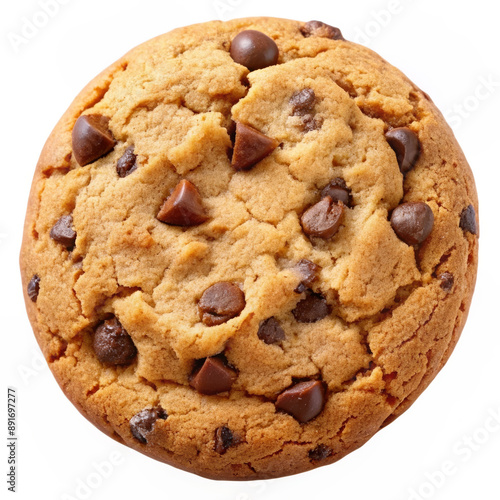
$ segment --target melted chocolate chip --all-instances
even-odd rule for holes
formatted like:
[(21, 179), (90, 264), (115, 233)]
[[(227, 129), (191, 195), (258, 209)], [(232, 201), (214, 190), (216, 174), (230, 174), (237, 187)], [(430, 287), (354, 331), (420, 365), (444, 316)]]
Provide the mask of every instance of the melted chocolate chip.
[(208, 326), (213, 326), (222, 324), (239, 315), (245, 306), (245, 298), (244, 294), (238, 286), (233, 283), (227, 282), (219, 282), (205, 290), (198, 304), (198, 307), (202, 322)]
[(251, 71), (265, 68), (277, 64), (279, 56), (279, 50), (275, 42), (268, 36), (261, 32), (253, 30), (245, 30), (238, 34), (232, 41), (230, 49), (230, 54), (234, 61), (246, 67)]
[(203, 206), (201, 197), (196, 187), (189, 180), (181, 180), (172, 193), (163, 204), (157, 216), (157, 219), (168, 224), (178, 226), (193, 226), (200, 225), (208, 219), (205, 210)]
[(312, 286), (312, 285), (317, 279), (317, 275), (321, 269), (320, 266), (306, 259), (302, 259), (296, 264), (295, 269), (302, 276), (302, 280), (298, 287), (294, 291), (297, 293), (302, 293)]
[(468, 232), (474, 235), (477, 235), (477, 227), (475, 210), (473, 206), (474, 205), (470, 205), (462, 211), (460, 218), (460, 228), (464, 231)]
[(454, 275), (448, 272), (445, 272), (438, 276), (441, 281), (441, 288), (446, 292), (451, 292), (452, 289), (454, 284)]
[(232, 369), (228, 367), (224, 361), (218, 357), (209, 357), (202, 361), (201, 367), (194, 372), (190, 380), (190, 385), (197, 390), (200, 394), (211, 395), (216, 394), (230, 390), (232, 385), (236, 379), (237, 375)]
[(415, 165), (420, 154), (420, 143), (417, 134), (408, 128), (404, 127), (399, 128), (395, 128), (389, 131), (385, 135), (388, 143), (395, 152), (401, 173), (405, 174), (411, 170)]
[(317, 447), (309, 451), (309, 456), (310, 460), (316, 461), (320, 461), (325, 459), (332, 455), (333, 451), (331, 448), (323, 444), (319, 444)]
[(285, 333), (278, 320), (274, 317), (271, 317), (264, 321), (261, 322), (257, 333), (260, 340), (261, 340), (267, 344), (275, 344), (280, 342), (285, 339)]
[(417, 245), (423, 242), (430, 234), (433, 228), (434, 220), (434, 216), (432, 210), (426, 203), (420, 202), (410, 202), (399, 205), (393, 212), (391, 218), (391, 224), (398, 237), (403, 241), (409, 245)]
[(322, 190), (321, 195), (322, 199), (323, 198), (329, 195), (334, 203), (342, 202), (346, 206), (351, 206), (350, 199), (351, 201), (351, 193), (347, 186), (345, 182), (342, 178), (338, 177), (334, 179)]
[(123, 178), (129, 175), (137, 169), (137, 155), (134, 154), (134, 146), (129, 146), (126, 150), (122, 156), (118, 161), (116, 166), (116, 170), (119, 177)]
[(307, 132), (320, 129), (323, 123), (323, 119), (320, 117), (316, 117), (313, 113), (314, 107), (316, 103), (316, 97), (313, 89), (309, 88), (306, 88), (302, 90), (295, 92), (292, 96), (289, 101), (292, 106), (292, 116), (300, 116), (302, 119), (302, 129)]
[(330, 196), (326, 196), (320, 201), (305, 211), (301, 218), (302, 227), (305, 233), (309, 236), (313, 236), (325, 239), (329, 239), (335, 235), (340, 227), (343, 213), (344, 213), (344, 203), (334, 203)]
[(301, 29), (302, 34), (306, 37), (314, 36), (327, 38), (335, 40), (345, 40), (339, 28), (333, 27), (327, 24), (317, 20), (313, 20), (306, 23)]
[(317, 416), (321, 411), (324, 405), (325, 399), (325, 390), (322, 382), (312, 380), (299, 383), (284, 391), (279, 395), (275, 404), (276, 408), (283, 410), (290, 414), (300, 422), (305, 423)]
[(314, 323), (324, 318), (329, 314), (331, 310), (325, 298), (321, 295), (308, 290), (305, 298), (297, 303), (296, 307), (291, 311), (296, 321), (303, 323)]
[(307, 114), (303, 116), (302, 117), (302, 130), (306, 132), (310, 132), (315, 130), (319, 130), (323, 124), (323, 118), (320, 116), (315, 116), (311, 114)]
[(60, 218), (52, 228), (50, 232), (50, 237), (55, 241), (66, 247), (68, 250), (74, 247), (77, 235), (73, 228), (73, 217), (70, 215), (65, 215)]
[(271, 154), (278, 147), (278, 142), (274, 139), (268, 137), (257, 130), (247, 125), (238, 122), (236, 125), (236, 131), (235, 142), (232, 160), (232, 166), (236, 171), (245, 170), (249, 170), (262, 160)]
[(131, 363), (137, 355), (137, 350), (130, 336), (120, 323), (116, 317), (107, 320), (96, 328), (93, 343), (93, 347), (96, 355), (101, 363), (116, 365), (125, 365)]
[(27, 293), (32, 302), (36, 302), (39, 293), (40, 287), (40, 280), (39, 276), (35, 274), (31, 279), (28, 284), (27, 287)]
[(166, 420), (168, 416), (163, 408), (159, 407), (149, 409), (145, 409), (135, 415), (130, 419), (129, 424), (132, 435), (139, 441), (145, 445), (147, 442), (147, 436), (153, 431), (155, 423), (159, 419)]
[(74, 126), (72, 133), (72, 141), (73, 153), (78, 163), (83, 166), (93, 162), (111, 151), (114, 147), (116, 142), (108, 128), (109, 118), (98, 114), (93, 114), (89, 115), (83, 115), (78, 118)]
[(216, 453), (223, 454), (227, 451), (227, 449), (236, 444), (235, 442), (234, 436), (231, 430), (227, 426), (223, 426), (216, 429), (215, 434), (215, 439), (214, 450)]
[(292, 106), (292, 112), (293, 116), (303, 116), (309, 114), (314, 108), (316, 102), (316, 98), (314, 90), (310, 88), (305, 88), (305, 89), (295, 92), (290, 99), (290, 103)]

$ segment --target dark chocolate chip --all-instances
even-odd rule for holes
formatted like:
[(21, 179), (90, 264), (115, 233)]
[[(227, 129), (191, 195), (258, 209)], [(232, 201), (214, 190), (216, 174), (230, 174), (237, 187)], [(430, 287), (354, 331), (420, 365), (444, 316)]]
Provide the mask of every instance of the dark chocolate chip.
[(299, 284), (294, 290), (294, 292), (299, 294), (303, 293), (309, 289), (304, 283), (299, 283)]
[(236, 122), (231, 119), (229, 123), (226, 128), (227, 132), (232, 143), (236, 142), (235, 141), (236, 135)]
[(329, 314), (331, 310), (325, 298), (321, 295), (308, 290), (305, 298), (298, 302), (295, 308), (291, 311), (297, 321), (303, 323), (314, 323), (324, 318)]
[(218, 282), (205, 290), (198, 304), (198, 306), (202, 322), (208, 326), (213, 326), (222, 324), (239, 315), (245, 306), (245, 297), (243, 292), (236, 284), (228, 282)]
[(137, 350), (130, 336), (120, 323), (116, 317), (107, 320), (96, 328), (93, 343), (93, 347), (96, 355), (100, 362), (113, 365), (123, 365), (131, 363), (137, 355)]
[(322, 382), (311, 380), (309, 381), (301, 382), (284, 391), (279, 395), (275, 404), (276, 408), (283, 410), (290, 414), (300, 422), (305, 423), (317, 416), (321, 411), (324, 405), (325, 399), (325, 390)]
[(320, 21), (313, 20), (306, 23), (301, 29), (302, 34), (306, 37), (314, 36), (327, 38), (335, 40), (345, 40), (339, 28), (333, 27), (327, 24)]
[(401, 173), (405, 174), (411, 170), (415, 165), (420, 154), (420, 143), (417, 134), (408, 128), (406, 127), (392, 129), (385, 134), (387, 141), (396, 154)]
[(131, 432), (134, 437), (143, 444), (147, 444), (147, 435), (153, 431), (155, 423), (159, 419), (165, 420), (168, 416), (164, 409), (159, 407), (148, 409), (144, 409), (132, 417), (129, 422)]
[(310, 88), (305, 88), (305, 89), (295, 92), (292, 96), (289, 101), (292, 106), (292, 114), (295, 116), (303, 116), (311, 113), (314, 107), (316, 102), (316, 98), (314, 90)]
[(215, 434), (215, 440), (214, 451), (219, 454), (224, 454), (227, 450), (229, 448), (234, 445), (234, 437), (232, 432), (227, 426), (223, 426), (216, 429)]
[(285, 339), (285, 333), (278, 320), (275, 317), (271, 317), (261, 322), (258, 331), (258, 338), (267, 344), (273, 344), (278, 343)]
[(331, 448), (326, 445), (320, 443), (317, 447), (309, 451), (309, 456), (310, 460), (316, 461), (320, 461), (325, 459), (332, 455), (333, 451)]
[(209, 395), (217, 394), (223, 392), (229, 391), (237, 376), (237, 374), (230, 368), (218, 357), (208, 357), (201, 363), (203, 363), (199, 369), (195, 371), (190, 380), (190, 385), (202, 394)]
[(58, 220), (52, 228), (50, 232), (50, 237), (55, 241), (63, 245), (68, 249), (72, 249), (74, 247), (77, 235), (73, 228), (73, 217), (70, 215), (64, 215)]
[(205, 210), (203, 206), (201, 197), (196, 187), (189, 180), (181, 180), (172, 193), (163, 204), (157, 216), (158, 220), (171, 225), (180, 226), (191, 226), (200, 225), (208, 219)]
[(126, 150), (122, 156), (118, 161), (116, 166), (116, 170), (119, 177), (123, 178), (129, 175), (137, 169), (137, 155), (134, 154), (134, 146), (129, 146)]
[(237, 171), (250, 169), (273, 152), (278, 145), (278, 141), (267, 136), (255, 129), (249, 126), (238, 122), (236, 125), (236, 131), (235, 142), (232, 160), (232, 167)]
[(268, 36), (261, 32), (253, 30), (245, 30), (238, 34), (232, 41), (230, 49), (230, 54), (234, 61), (246, 67), (251, 71), (265, 68), (277, 64), (279, 56), (279, 50), (275, 42)]
[(330, 182), (322, 191), (321, 194), (322, 198), (329, 196), (331, 197), (334, 203), (342, 202), (346, 206), (350, 206), (351, 197), (351, 193), (347, 186), (345, 182), (342, 178), (337, 177)]
[(473, 205), (470, 205), (462, 211), (460, 218), (460, 227), (461, 229), (474, 235), (477, 235), (477, 231), (476, 214)]
[(326, 239), (333, 237), (337, 232), (341, 224), (342, 216), (344, 212), (344, 203), (334, 203), (330, 196), (326, 196), (320, 201), (305, 211), (301, 218), (302, 227), (305, 233), (309, 236), (313, 236)]
[(84, 166), (94, 161), (110, 152), (114, 147), (116, 143), (108, 127), (109, 122), (109, 118), (98, 114), (92, 114), (90, 115), (83, 115), (78, 118), (74, 126), (72, 133), (72, 144), (74, 157), (80, 165)]
[(433, 229), (434, 217), (432, 210), (426, 203), (420, 202), (410, 202), (399, 205), (393, 212), (391, 218), (391, 224), (398, 237), (403, 241), (409, 245), (416, 245), (422, 243), (429, 235)]
[(40, 287), (40, 280), (39, 276), (35, 274), (36, 275), (33, 275), (27, 286), (27, 293), (32, 302), (36, 302), (39, 293)]
[(317, 279), (319, 271), (322, 270), (320, 266), (306, 259), (301, 259), (296, 265), (294, 269), (300, 274), (302, 279), (300, 285), (294, 291), (298, 293), (303, 293), (308, 288), (310, 288)]
[(446, 292), (451, 292), (452, 289), (454, 284), (454, 275), (448, 272), (445, 272), (438, 276), (441, 281), (441, 288)]

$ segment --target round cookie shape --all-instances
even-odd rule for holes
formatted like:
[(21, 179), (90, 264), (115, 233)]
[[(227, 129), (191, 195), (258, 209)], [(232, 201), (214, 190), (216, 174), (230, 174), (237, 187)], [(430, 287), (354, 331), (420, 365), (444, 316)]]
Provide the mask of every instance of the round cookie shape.
[(100, 430), (133, 449), (176, 467), (213, 479), (265, 479), (295, 474), (335, 462), (357, 448), (410, 407), (447, 361), (463, 329), (474, 289), (478, 249), (478, 202), (471, 170), (444, 117), (422, 91), (395, 68), (368, 49), (344, 39), (339, 29), (320, 21), (303, 22), (269, 18), (250, 18), (188, 26), (160, 36), (134, 49), (93, 80), (77, 97), (48, 139), (37, 165), (28, 206), (20, 262), (27, 311), (37, 340), (54, 375), (69, 399)]

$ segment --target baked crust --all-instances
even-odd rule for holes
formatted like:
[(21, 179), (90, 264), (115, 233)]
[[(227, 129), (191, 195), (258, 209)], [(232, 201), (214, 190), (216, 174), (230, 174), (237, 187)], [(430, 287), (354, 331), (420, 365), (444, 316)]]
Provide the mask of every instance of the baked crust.
[[(470, 205), (479, 210), (472, 172), (448, 125), (429, 97), (377, 54), (352, 42), (302, 35), (300, 22), (268, 18), (251, 18), (189, 26), (160, 36), (132, 50), (85, 87), (53, 130), (38, 161), (29, 200), (20, 259), (28, 315), (43, 354), (63, 391), (84, 416), (107, 435), (147, 455), (177, 467), (212, 479), (263, 479), (297, 473), (338, 460), (361, 445), (410, 406), (446, 363), (464, 327), (474, 287), (477, 267), (477, 236), (460, 229), (460, 213)], [(328, 241), (309, 240), (303, 233), (298, 219), (332, 177), (344, 177), (354, 200), (337, 235)], [(111, 118), (109, 127), (118, 143), (113, 152), (82, 168), (72, 156), (71, 132), (80, 114), (100, 113)], [(197, 185), (211, 218), (206, 224), (188, 230), (163, 224), (154, 218), (164, 199), (183, 177)], [(249, 172), (233, 172), (228, 157), (230, 119), (249, 124), (283, 145)], [(200, 323), (196, 305), (204, 289), (219, 280), (241, 283), (247, 304), (240, 316), (213, 328)], [(140, 353), (130, 366), (103, 366), (91, 348), (94, 328), (112, 313), (120, 319)], [(297, 379), (322, 379), (327, 387), (327, 401), (320, 415), (304, 424), (275, 408), (276, 397)], [(231, 59), (228, 51), (232, 39), (244, 29), (256, 29), (274, 38), (281, 52), (278, 65), (250, 73)], [(432, 233), (418, 249), (407, 246), (393, 234), (387, 216), (403, 201), (424, 201), (432, 208), (435, 220)], [(291, 312), (302, 297), (294, 291), (301, 280), (293, 265), (305, 257), (323, 268), (312, 289), (325, 296), (333, 311), (327, 318), (312, 324), (296, 323)], [(195, 360), (223, 352), (239, 375), (229, 394), (208, 396), (199, 395), (188, 383)], [(415, 168), (403, 177), (383, 134), (391, 127), (408, 127), (419, 135), (422, 150)], [(292, 92), (311, 87), (318, 98), (316, 112), (323, 121), (320, 129), (304, 133), (288, 105)], [(132, 436), (128, 422), (138, 411), (160, 405), (169, 418), (158, 420), (144, 445)], [(50, 229), (61, 215), (72, 213), (78, 238), (72, 253), (49, 238)], [(287, 336), (281, 345), (267, 345), (257, 338), (259, 323), (272, 316), (278, 318)], [(115, 164), (129, 145), (134, 145), (140, 168), (126, 179), (117, 178)], [(223, 425), (231, 429), (239, 442), (222, 453), (215, 451), (215, 431)], [(42, 279), (36, 304), (27, 296), (27, 284), (35, 273)], [(442, 289), (439, 276), (446, 271), (455, 277), (451, 292)], [(322, 444), (332, 453), (318, 461), (309, 453)]]

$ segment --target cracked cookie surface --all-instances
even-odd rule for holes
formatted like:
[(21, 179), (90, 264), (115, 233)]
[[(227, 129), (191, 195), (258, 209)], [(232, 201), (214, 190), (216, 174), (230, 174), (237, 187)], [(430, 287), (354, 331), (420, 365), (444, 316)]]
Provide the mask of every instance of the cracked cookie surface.
[[(358, 447), (412, 404), (448, 359), (464, 325), (473, 291), (477, 264), (477, 197), (470, 168), (444, 119), (425, 93), (372, 51), (343, 39), (338, 29), (316, 22), (307, 23), (269, 18), (253, 18), (191, 26), (160, 36), (134, 49), (92, 81), (75, 100), (50, 136), (37, 166), (26, 218), (21, 264), (27, 310), (39, 343), (59, 385), (83, 415), (111, 437), (145, 454), (191, 472), (215, 479), (262, 479), (297, 473), (336, 461)], [(262, 47), (263, 54), (254, 54), (251, 47)]]

